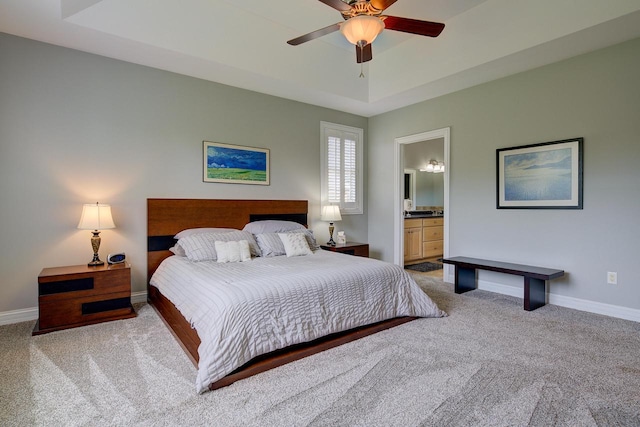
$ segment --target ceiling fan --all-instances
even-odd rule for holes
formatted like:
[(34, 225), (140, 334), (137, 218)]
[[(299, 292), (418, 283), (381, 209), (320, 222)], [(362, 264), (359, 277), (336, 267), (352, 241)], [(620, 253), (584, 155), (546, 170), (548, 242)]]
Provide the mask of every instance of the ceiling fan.
[(445, 27), (444, 23), (439, 23), (399, 17), (382, 15), (383, 11), (394, 4), (397, 0), (318, 0), (339, 11), (342, 15), (345, 22), (340, 22), (293, 39), (286, 43), (295, 46), (331, 33), (340, 30), (348, 41), (356, 46), (356, 58), (358, 64), (372, 60), (371, 42), (385, 29), (426, 36), (437, 37)]

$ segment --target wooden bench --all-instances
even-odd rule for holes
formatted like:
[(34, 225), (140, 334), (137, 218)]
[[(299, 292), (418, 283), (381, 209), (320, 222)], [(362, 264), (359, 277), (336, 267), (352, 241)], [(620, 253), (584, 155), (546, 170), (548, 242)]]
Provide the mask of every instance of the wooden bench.
[(455, 266), (455, 292), (459, 294), (476, 289), (477, 284), (476, 277), (476, 270), (479, 269), (522, 276), (524, 277), (524, 310), (531, 311), (545, 305), (546, 301), (546, 284), (549, 280), (560, 277), (564, 275), (564, 271), (540, 267), (509, 263), (465, 257), (451, 257), (441, 261)]

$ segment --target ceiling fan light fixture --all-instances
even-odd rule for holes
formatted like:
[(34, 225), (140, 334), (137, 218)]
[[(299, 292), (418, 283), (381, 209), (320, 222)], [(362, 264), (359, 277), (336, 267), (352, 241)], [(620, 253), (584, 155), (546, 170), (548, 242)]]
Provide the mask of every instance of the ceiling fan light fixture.
[(372, 43), (385, 27), (383, 21), (377, 17), (366, 15), (359, 15), (345, 21), (341, 26), (340, 30), (347, 40), (351, 43), (357, 46), (360, 42), (365, 41), (364, 45)]

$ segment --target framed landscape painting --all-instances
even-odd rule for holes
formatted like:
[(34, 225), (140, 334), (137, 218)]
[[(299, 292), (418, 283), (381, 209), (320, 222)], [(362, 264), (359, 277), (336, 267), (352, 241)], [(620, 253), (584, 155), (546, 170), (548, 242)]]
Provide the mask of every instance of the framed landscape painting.
[(497, 209), (582, 209), (583, 177), (583, 137), (574, 139), (549, 142), (516, 147), (497, 149)]
[(269, 149), (248, 147), (205, 141), (203, 141), (203, 154), (204, 162), (203, 166), (204, 182), (231, 183), (269, 185), (270, 181), (269, 160)]

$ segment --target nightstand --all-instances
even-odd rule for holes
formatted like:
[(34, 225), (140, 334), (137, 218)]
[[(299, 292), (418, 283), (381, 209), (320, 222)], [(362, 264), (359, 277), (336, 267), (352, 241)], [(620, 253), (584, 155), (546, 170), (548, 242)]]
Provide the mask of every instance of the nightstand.
[(32, 334), (36, 335), (69, 328), (109, 321), (135, 317), (136, 314), (131, 304), (131, 276), (129, 263), (91, 267), (84, 265), (48, 268), (43, 269), (38, 277), (39, 317)]
[(346, 243), (342, 244), (339, 243), (334, 246), (326, 245), (321, 245), (320, 247), (325, 250), (337, 252), (352, 255), (364, 257), (369, 257), (369, 245), (365, 243), (351, 242)]

